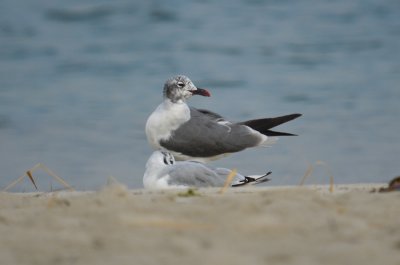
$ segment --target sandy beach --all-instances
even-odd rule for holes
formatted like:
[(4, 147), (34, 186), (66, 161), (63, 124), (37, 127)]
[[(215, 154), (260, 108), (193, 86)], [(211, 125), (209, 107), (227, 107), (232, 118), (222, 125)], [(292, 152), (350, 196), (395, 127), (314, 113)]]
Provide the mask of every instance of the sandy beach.
[(172, 190), (162, 191), (130, 190), (120, 184), (113, 184), (97, 192), (0, 193), (0, 264), (175, 264), (369, 264), (400, 264), (400, 192), (370, 193), (371, 189), (381, 187), (385, 185), (352, 185), (334, 186), (333, 192), (326, 186), (277, 187), (229, 189), (221, 195), (218, 189), (203, 189), (192, 192)]

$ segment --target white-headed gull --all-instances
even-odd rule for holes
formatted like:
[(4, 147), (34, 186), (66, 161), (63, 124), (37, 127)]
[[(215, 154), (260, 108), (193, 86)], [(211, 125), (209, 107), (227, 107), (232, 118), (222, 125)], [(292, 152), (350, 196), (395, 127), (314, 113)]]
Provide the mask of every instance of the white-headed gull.
[(299, 117), (302, 114), (293, 114), (272, 118), (255, 119), (242, 122), (232, 122), (225, 120), (222, 116), (211, 111), (198, 109), (190, 107), (186, 104), (186, 100), (193, 95), (211, 96), (206, 89), (197, 88), (188, 77), (182, 75), (178, 75), (166, 81), (163, 92), (164, 96), (164, 100), (149, 117), (146, 124), (146, 135), (151, 146), (156, 150), (165, 149), (171, 152), (177, 160), (192, 160), (201, 162), (205, 162), (217, 159), (228, 154), (240, 151), (250, 147), (264, 146), (267, 142), (268, 136), (286, 136), (295, 135), (289, 133), (273, 131), (269, 129)]
[[(163, 151), (157, 150), (151, 155), (146, 164), (146, 170), (143, 179), (144, 188), (151, 189), (180, 188), (195, 187), (223, 187), (227, 177), (232, 171), (225, 168), (211, 168), (202, 163), (193, 161), (175, 161), (173, 155), (167, 151)], [(263, 175), (244, 176), (238, 173), (234, 177), (231, 186), (234, 187), (252, 184), (257, 184), (265, 182), (269, 180), (267, 177), (271, 172), (269, 172)]]

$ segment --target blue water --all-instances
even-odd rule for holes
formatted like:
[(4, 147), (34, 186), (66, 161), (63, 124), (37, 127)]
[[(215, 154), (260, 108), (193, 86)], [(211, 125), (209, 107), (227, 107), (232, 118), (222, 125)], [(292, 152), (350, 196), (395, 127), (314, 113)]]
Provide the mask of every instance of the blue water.
[[(278, 129), (300, 134), (296, 137), (281, 137), (275, 146), (268, 148), (251, 149), (217, 161), (212, 165), (238, 169), (245, 174), (273, 171), (271, 185), (298, 184), (310, 164), (316, 167), (306, 183), (328, 183), (331, 174), (336, 183), (385, 182), (400, 173), (400, 2), (396, 0), (330, 1), (264, 1), (260, 0), (230, 1), (99, 1), (2, 0), (0, 7), (0, 188), (4, 186), (40, 161), (79, 190), (97, 189), (104, 185), (110, 176), (132, 188), (141, 188), (145, 162), (152, 151), (146, 141), (144, 127), (147, 117), (161, 101), (163, 82), (174, 74), (186, 74), (197, 86), (209, 88), (212, 98), (192, 97), (190, 105), (211, 109), (232, 120), (240, 120), (288, 114), (295, 112), (304, 113), (302, 117)], [(42, 190), (56, 187), (56, 183), (49, 181), (45, 173), (39, 171), (34, 174)], [(25, 183), (13, 190), (30, 190), (30, 183)], [(316, 161), (323, 161), (324, 165), (315, 166)]]

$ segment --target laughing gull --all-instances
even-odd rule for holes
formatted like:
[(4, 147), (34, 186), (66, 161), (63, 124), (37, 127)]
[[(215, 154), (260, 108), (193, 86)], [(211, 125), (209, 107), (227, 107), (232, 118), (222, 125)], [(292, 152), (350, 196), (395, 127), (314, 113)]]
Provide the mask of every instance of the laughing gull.
[(220, 115), (211, 111), (193, 108), (186, 105), (186, 100), (193, 95), (200, 95), (209, 97), (210, 93), (205, 89), (197, 88), (188, 77), (181, 75), (167, 79), (163, 90), (164, 100), (149, 117), (146, 124), (146, 135), (151, 146), (156, 150), (165, 149), (171, 152), (177, 160), (192, 160), (202, 162), (206, 162), (217, 159), (228, 154), (240, 151), (250, 147), (262, 146), (267, 144), (268, 136), (289, 136), (294, 134), (269, 130), (272, 128), (301, 116), (301, 114), (294, 114), (272, 118), (255, 119), (242, 122), (231, 122), (226, 120)]
[[(153, 152), (146, 164), (146, 170), (143, 179), (144, 188), (153, 189), (178, 188), (197, 187), (223, 187), (227, 177), (232, 171), (225, 168), (211, 168), (202, 163), (193, 161), (176, 161), (170, 152), (157, 150)], [(269, 180), (267, 177), (271, 172), (261, 175), (244, 176), (238, 173), (237, 172), (230, 186), (235, 187), (251, 184), (257, 184), (265, 182)]]

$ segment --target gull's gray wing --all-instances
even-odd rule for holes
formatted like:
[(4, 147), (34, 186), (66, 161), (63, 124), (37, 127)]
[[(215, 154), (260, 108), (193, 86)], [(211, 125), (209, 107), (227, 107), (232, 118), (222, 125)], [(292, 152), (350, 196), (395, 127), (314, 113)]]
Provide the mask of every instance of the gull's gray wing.
[(189, 161), (187, 162), (178, 162), (172, 166), (168, 167), (168, 172), (165, 172), (169, 175), (168, 184), (171, 185), (180, 185), (196, 187), (218, 187), (223, 186), (226, 176), (222, 174), (218, 174), (213, 170), (198, 162)]
[(217, 122), (225, 121), (225, 118), (218, 114), (209, 110), (202, 109), (198, 109), (196, 110), (200, 112), (201, 113), (202, 113), (207, 116), (212, 120), (213, 120)]
[(263, 139), (261, 135), (245, 125), (226, 122), (228, 121), (219, 122), (219, 119), (223, 118), (219, 115), (212, 112), (202, 110), (200, 111), (194, 108), (190, 108), (191, 119), (183, 124), (177, 129), (174, 131), (169, 139), (160, 141), (161, 146), (169, 150), (193, 157), (211, 157), (227, 153), (237, 152), (249, 147), (257, 146), (261, 143)]

